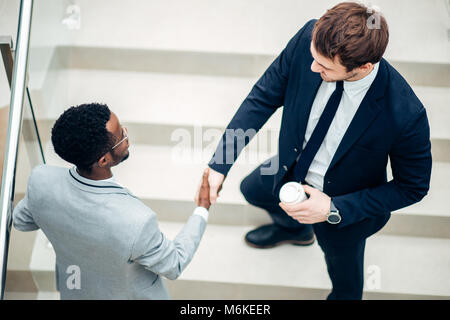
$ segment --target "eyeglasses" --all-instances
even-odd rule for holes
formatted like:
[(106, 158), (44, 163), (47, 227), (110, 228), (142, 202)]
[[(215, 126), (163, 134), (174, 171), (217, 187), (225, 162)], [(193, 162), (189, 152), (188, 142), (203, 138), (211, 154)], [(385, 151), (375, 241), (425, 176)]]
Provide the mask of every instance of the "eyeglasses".
[(128, 133), (126, 128), (124, 126), (123, 129), (123, 134), (124, 138), (111, 148), (111, 150), (115, 149), (118, 146), (123, 142), (126, 140), (128, 140)]

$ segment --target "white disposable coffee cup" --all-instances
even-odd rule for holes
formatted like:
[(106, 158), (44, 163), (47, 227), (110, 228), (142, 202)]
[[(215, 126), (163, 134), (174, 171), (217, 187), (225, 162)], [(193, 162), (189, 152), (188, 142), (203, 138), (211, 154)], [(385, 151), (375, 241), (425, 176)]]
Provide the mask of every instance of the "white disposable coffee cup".
[(307, 199), (306, 192), (305, 194), (304, 189), (300, 183), (296, 182), (289, 182), (285, 184), (284, 184), (280, 190), (279, 195), (281, 202), (288, 204), (292, 204), (299, 203)]

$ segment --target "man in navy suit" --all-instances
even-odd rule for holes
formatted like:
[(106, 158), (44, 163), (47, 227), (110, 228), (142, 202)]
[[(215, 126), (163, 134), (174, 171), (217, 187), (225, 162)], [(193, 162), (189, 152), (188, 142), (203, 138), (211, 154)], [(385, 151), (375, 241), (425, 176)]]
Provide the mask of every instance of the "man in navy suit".
[[(311, 245), (316, 237), (324, 255), (333, 288), (327, 299), (361, 299), (363, 290), (363, 263), (366, 238), (380, 230), (390, 218), (391, 212), (420, 201), (428, 193), (432, 163), (429, 125), (426, 110), (402, 76), (382, 57), (387, 46), (389, 35), (387, 23), (382, 15), (360, 4), (347, 2), (339, 4), (329, 10), (318, 20), (311, 20), (295, 35), (254, 86), (230, 122), (209, 165), (211, 169), (209, 177), (211, 203), (215, 202), (226, 176), (242, 149), (253, 136), (245, 132), (257, 132), (279, 107), (284, 106), (279, 139), (278, 155), (262, 164), (241, 182), (241, 191), (248, 202), (267, 211), (274, 222), (249, 232), (245, 237), (247, 244), (259, 248), (273, 247), (283, 243)], [(281, 186), (288, 181), (301, 182), (309, 198), (301, 203), (292, 205), (281, 203), (278, 196)], [(389, 157), (394, 179), (387, 181), (386, 170)]]

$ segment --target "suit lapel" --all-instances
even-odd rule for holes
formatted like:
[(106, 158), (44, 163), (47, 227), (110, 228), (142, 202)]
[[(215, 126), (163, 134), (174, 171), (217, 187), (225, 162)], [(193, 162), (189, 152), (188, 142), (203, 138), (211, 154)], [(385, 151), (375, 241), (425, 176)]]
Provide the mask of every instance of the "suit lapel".
[(315, 73), (309, 70), (309, 71), (305, 72), (306, 76), (302, 79), (300, 83), (298, 92), (301, 92), (301, 96), (297, 98), (301, 100), (298, 117), (299, 121), (298, 134), (299, 132), (300, 143), (299, 147), (302, 148), (303, 146), (304, 137), (312, 105), (315, 97), (322, 81), (322, 79), (318, 73)]
[(381, 108), (377, 101), (380, 97), (383, 97), (387, 81), (387, 68), (386, 63), (383, 58), (380, 62), (378, 73), (371, 86), (362, 101), (345, 134), (342, 139), (327, 171), (328, 171), (341, 159), (369, 126), (381, 110)]

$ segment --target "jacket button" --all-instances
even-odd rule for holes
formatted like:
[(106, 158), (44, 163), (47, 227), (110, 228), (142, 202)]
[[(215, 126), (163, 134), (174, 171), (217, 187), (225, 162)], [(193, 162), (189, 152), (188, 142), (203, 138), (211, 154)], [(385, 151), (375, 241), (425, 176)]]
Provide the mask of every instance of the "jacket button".
[(283, 168), (285, 171), (288, 171), (288, 169), (286, 165), (284, 165)]
[(295, 150), (293, 151), (298, 152), (298, 149), (296, 148), (293, 149)]
[(331, 181), (329, 180), (328, 179), (327, 184), (331, 184)]

